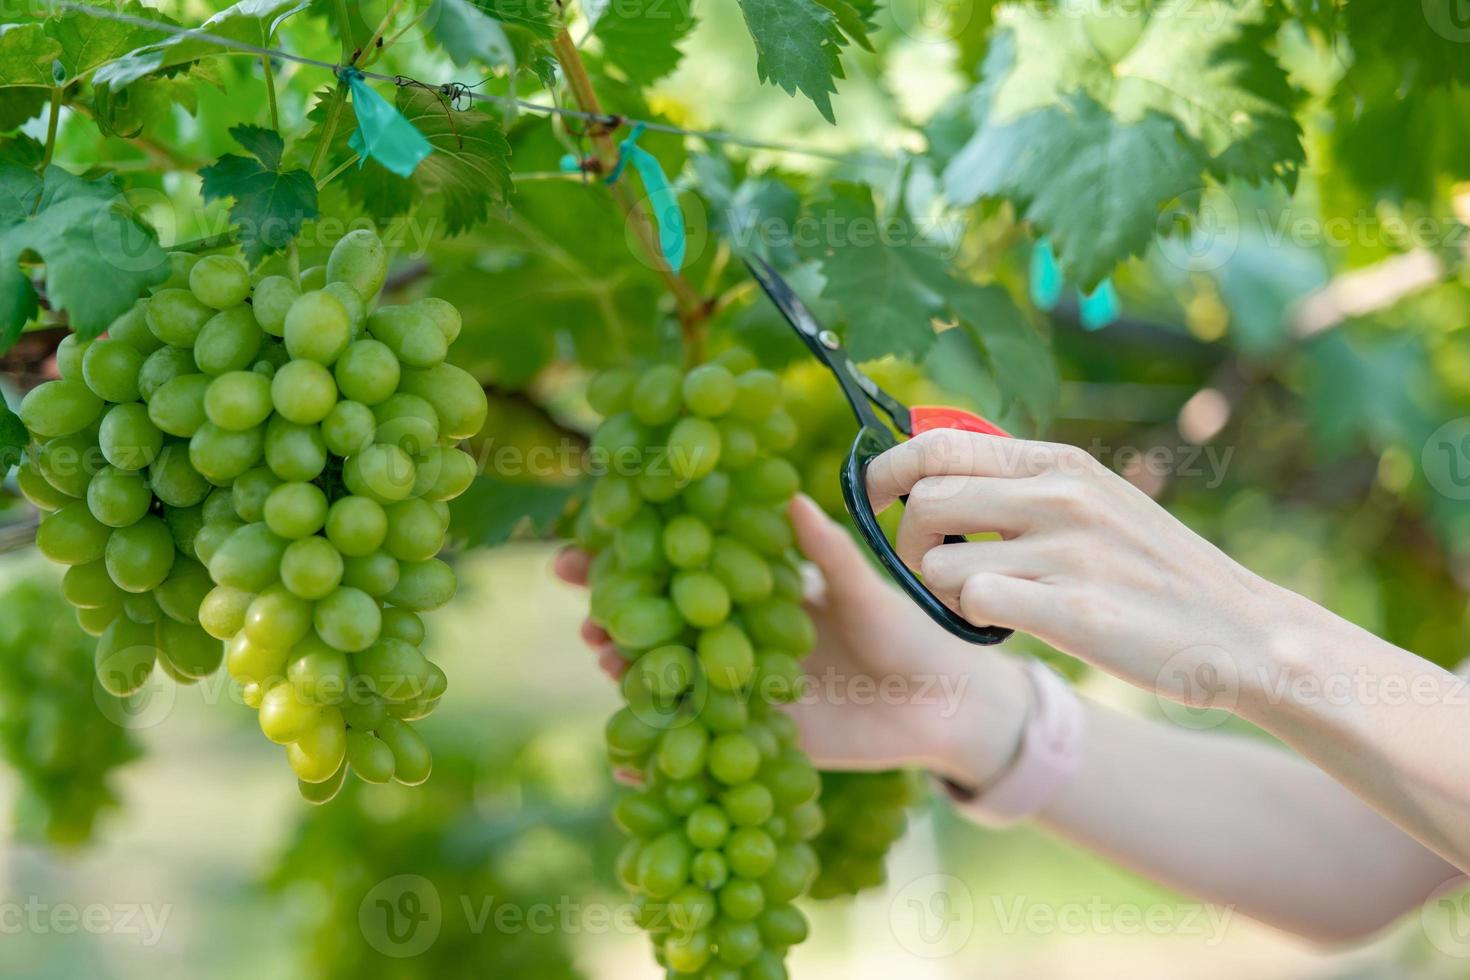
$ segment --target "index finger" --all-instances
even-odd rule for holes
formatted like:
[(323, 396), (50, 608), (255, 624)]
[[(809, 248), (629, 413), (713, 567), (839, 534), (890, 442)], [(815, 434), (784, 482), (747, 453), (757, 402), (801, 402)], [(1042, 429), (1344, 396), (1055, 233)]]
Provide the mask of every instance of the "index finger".
[(1062, 449), (1045, 444), (951, 429), (936, 429), (923, 433), (884, 452), (869, 463), (866, 474), (867, 492), (875, 513), (884, 510), (900, 497), (906, 496), (915, 484), (927, 476), (978, 476), (1004, 478), (1032, 477), (1047, 471), (1051, 466), (1040, 449)]

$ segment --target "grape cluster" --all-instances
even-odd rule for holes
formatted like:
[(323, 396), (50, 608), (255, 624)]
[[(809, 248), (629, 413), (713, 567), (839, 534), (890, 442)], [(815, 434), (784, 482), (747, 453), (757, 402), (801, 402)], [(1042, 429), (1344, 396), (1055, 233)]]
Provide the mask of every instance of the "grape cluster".
[(371, 308), (386, 276), (386, 251), (376, 235), (364, 229), (342, 237), (321, 274), (322, 288), (304, 291), (290, 278), (272, 275), (256, 281), (233, 256), (176, 256), (175, 277), (111, 325), (104, 338), (86, 344), (69, 335), (57, 351), (60, 378), (28, 393), (19, 412), (34, 440), (18, 473), (22, 491), (45, 512), (36, 540), (45, 556), (69, 566), (62, 587), (85, 629), (98, 637), (95, 669), (104, 688), (121, 696), (140, 689), (156, 665), (180, 683), (205, 678), (224, 662), (269, 739), (283, 745), (306, 799), (322, 803), (337, 793), (349, 767), (366, 780), (420, 783), (430, 775), (430, 754), (409, 722), (428, 715), (444, 692), (445, 676), (420, 651), (425, 629), (419, 613), (444, 605), (457, 588), (453, 571), (436, 557), (448, 533), (448, 502), (470, 485), (476, 463), (455, 445), (480, 430), (488, 407), (479, 383), (443, 359), (461, 327), (458, 311), (439, 299)]
[(849, 772), (822, 772), (821, 801), (825, 817), (825, 829), (813, 842), (820, 863), (820, 872), (811, 889), (812, 898), (823, 899), (856, 894), (866, 889), (881, 886), (886, 880), (885, 859), (891, 845), (903, 835), (907, 824), (906, 811), (920, 799), (921, 787), (917, 775), (903, 770), (877, 773)]
[(798, 697), (803, 673), (799, 660), (815, 645), (814, 628), (802, 605), (802, 582), (786, 507), (799, 485), (796, 469), (778, 454), (795, 443), (795, 424), (780, 406), (780, 381), (743, 351), (731, 351), (686, 373), (666, 364), (635, 375), (621, 370), (602, 374), (589, 386), (589, 401), (606, 419), (593, 438), (592, 459), (603, 469), (578, 520), (578, 541), (596, 554), (591, 571), (591, 612), (630, 662), (621, 686), (626, 703), (607, 724), (607, 744), (613, 763), (637, 771), (644, 785), (617, 800), (614, 818), (631, 836), (616, 869), (671, 976), (784, 978), (784, 953), (807, 936), (808, 922), (793, 902), (806, 893), (820, 869), (810, 842), (822, 829), (818, 773), (797, 746), (795, 724), (776, 707)]
[(110, 695), (94, 691), (91, 667), (95, 643), (71, 622), (53, 584), (24, 579), (10, 586), (0, 597), (0, 753), (20, 778), (21, 796), (16, 808), (19, 836), (62, 846), (78, 846), (90, 839), (98, 814), (117, 802), (107, 782), (113, 770), (137, 757), (140, 751), (135, 740), (97, 708)]

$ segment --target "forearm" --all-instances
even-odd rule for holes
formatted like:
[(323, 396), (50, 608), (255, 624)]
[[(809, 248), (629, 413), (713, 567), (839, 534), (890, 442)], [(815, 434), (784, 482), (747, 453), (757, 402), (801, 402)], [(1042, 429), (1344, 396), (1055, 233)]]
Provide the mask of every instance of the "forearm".
[(1373, 931), (1420, 903), (1435, 885), (1453, 876), (1456, 870), (1387, 821), (1322, 772), (1275, 745), (1236, 735), (1193, 732), (1120, 714), (1092, 703), (1085, 703), (1088, 726), (1083, 767), (1039, 818), (1039, 823), (1059, 835), (1195, 898), (1223, 905), (1286, 930), (1320, 940), (1345, 940)]
[(1470, 871), (1470, 691), (1462, 678), (1378, 638), (1299, 597), (1287, 593), (1280, 599), (1279, 629), (1260, 660), (1242, 674), (1239, 714), (1286, 742), (1407, 833), (1462, 870)]

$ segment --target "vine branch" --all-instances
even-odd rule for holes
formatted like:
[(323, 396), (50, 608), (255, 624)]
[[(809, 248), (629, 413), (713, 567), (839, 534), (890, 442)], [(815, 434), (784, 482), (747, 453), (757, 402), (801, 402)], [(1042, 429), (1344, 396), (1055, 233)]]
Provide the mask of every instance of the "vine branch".
[[(609, 186), (613, 200), (633, 229), (635, 238), (645, 260), (659, 275), (675, 299), (686, 345), (691, 358), (697, 358), (703, 348), (704, 326), (713, 308), (680, 273), (669, 266), (646, 210), (632, 198), (625, 183), (618, 181)], [(553, 50), (566, 78), (574, 100), (581, 111), (600, 117), (604, 115), (600, 102), (580, 54), (568, 30), (562, 27), (553, 40)], [(611, 173), (617, 164), (620, 151), (612, 135), (613, 128), (601, 123), (592, 125), (590, 131), (599, 172)]]

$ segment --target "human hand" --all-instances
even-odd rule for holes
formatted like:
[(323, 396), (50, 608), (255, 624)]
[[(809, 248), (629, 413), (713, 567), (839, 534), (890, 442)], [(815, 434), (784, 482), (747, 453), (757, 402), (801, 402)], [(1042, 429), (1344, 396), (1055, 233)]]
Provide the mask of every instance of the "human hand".
[[(912, 765), (926, 768), (968, 785), (980, 785), (1002, 768), (1014, 752), (1026, 711), (1026, 683), (1015, 663), (993, 649), (972, 646), (944, 631), (876, 571), (848, 533), (807, 497), (793, 501), (791, 516), (802, 553), (812, 562), (807, 607), (816, 627), (817, 647), (803, 662), (807, 675), (802, 697), (789, 708), (802, 734), (802, 745), (820, 768), (880, 770)], [(604, 630), (586, 621), (581, 632), (607, 674), (619, 678), (627, 665)], [(590, 560), (585, 553), (569, 548), (558, 555), (554, 568), (561, 579), (584, 585)]]
[[(899, 555), (941, 599), (974, 624), (996, 624), (1030, 633), (1063, 651), (1144, 688), (1187, 703), (1198, 697), (1199, 676), (1204, 667), (1237, 671), (1267, 648), (1272, 623), (1280, 621), (1289, 594), (1252, 574), (1167, 513), (1162, 507), (1079, 448), (937, 429), (905, 442), (874, 459), (868, 469), (868, 491), (875, 510), (881, 511), (903, 495), (909, 496), (894, 546)], [(998, 532), (1002, 539), (944, 545), (944, 535)]]

